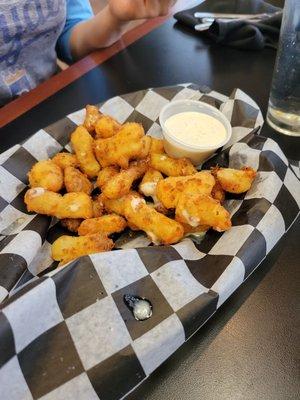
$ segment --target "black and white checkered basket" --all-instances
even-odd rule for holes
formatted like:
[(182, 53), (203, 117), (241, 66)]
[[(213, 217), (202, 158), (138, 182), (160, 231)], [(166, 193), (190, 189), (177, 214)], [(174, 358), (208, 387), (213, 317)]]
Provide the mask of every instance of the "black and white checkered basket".
[[(0, 156), (0, 294), (2, 299), (9, 297), (2, 304), (0, 319), (0, 400), (54, 399), (109, 400), (122, 398), (138, 385), (205, 323), (205, 322), (255, 269), (292, 224), (299, 212), (300, 190), (297, 167), (291, 165), (275, 142), (251, 133), (264, 123), (256, 103), (238, 88), (230, 97), (190, 84), (145, 90), (110, 99), (100, 109), (121, 121), (140, 121), (149, 135), (160, 136), (158, 117), (161, 108), (170, 100), (185, 98), (200, 99), (217, 107), (228, 117), (233, 127), (232, 141), (222, 152), (206, 163), (206, 167), (218, 164), (231, 167), (250, 166), (258, 171), (256, 180), (246, 195), (226, 199), (226, 206), (232, 214), (232, 229), (222, 234), (210, 230), (199, 245), (188, 238), (173, 246), (130, 248), (83, 257), (61, 269), (44, 274), (55, 266), (50, 257), (50, 245), (62, 232), (56, 223), (52, 226), (49, 218), (27, 213), (23, 200), (27, 182), (26, 173), (36, 161), (50, 157), (64, 148), (68, 149), (69, 134), (83, 121), (84, 111), (75, 112), (64, 119), (36, 133), (21, 145), (17, 145)], [(153, 306), (153, 316), (147, 321), (137, 322), (123, 302), (123, 294), (132, 294), (150, 299)]]

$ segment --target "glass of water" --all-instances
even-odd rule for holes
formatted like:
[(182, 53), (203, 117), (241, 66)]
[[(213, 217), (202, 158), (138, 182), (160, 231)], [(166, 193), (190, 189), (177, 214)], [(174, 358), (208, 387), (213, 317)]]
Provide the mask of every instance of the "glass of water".
[(271, 127), (280, 132), (287, 135), (300, 136), (300, 0), (286, 0), (284, 10), (279, 43), (273, 76), (267, 116), (267, 121)]

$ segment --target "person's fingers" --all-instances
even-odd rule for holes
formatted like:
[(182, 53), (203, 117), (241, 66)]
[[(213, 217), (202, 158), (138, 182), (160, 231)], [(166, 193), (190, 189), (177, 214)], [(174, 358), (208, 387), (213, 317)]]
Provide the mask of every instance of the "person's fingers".
[(161, 5), (160, 6), (161, 1), (159, 0), (145, 0), (143, 1), (144, 3), (146, 8), (146, 12), (149, 19), (150, 18), (156, 17), (160, 15), (160, 11)]
[(169, 1), (163, 0), (160, 3), (160, 15), (164, 15), (168, 14), (169, 8)]
[(131, 5), (134, 9), (135, 13), (135, 17), (139, 19), (140, 18), (147, 18), (147, 4), (147, 0), (133, 0), (135, 1), (129, 0), (131, 1)]
[(167, 15), (171, 7), (175, 4), (176, 0), (109, 0), (110, 7), (114, 14), (121, 20), (139, 19), (146, 18), (151, 18), (156, 17), (162, 15)]
[(160, 3), (160, 15), (167, 15), (169, 12), (172, 6), (175, 4), (176, 0), (161, 0)]

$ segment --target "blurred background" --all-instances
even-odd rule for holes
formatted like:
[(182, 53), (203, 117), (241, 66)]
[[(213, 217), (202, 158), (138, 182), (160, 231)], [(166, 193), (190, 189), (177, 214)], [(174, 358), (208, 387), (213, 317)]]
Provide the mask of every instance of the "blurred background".
[[(199, 5), (204, 2), (204, 0), (178, 0), (173, 8), (172, 13), (193, 7)], [(109, 0), (89, 0), (93, 10), (95, 14), (102, 10), (107, 4)], [(136, 20), (138, 21), (133, 21), (127, 26), (126, 31), (130, 30), (144, 22), (144, 20)], [(284, 3), (284, 0), (264, 0), (267, 2), (279, 7), (283, 7)], [(60, 69), (64, 69), (68, 67), (68, 65), (58, 59), (58, 64)], [(222, 0), (223, 3), (226, 3), (226, 0)], [(210, 0), (205, 0), (209, 4)], [(246, 4), (248, 0), (244, 0)], [(229, 0), (227, 1), (233, 1)], [(261, 0), (256, 0), (259, 1)]]

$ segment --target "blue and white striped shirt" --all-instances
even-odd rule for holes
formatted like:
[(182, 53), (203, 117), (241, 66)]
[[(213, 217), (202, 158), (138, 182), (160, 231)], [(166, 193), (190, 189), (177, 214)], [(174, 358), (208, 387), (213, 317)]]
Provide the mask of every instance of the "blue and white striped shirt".
[(69, 42), (72, 29), (75, 25), (85, 20), (90, 19), (93, 15), (89, 0), (0, 0), (0, 106), (25, 92), (30, 90), (55, 73), (57, 68), (56, 62), (57, 54), (63, 60), (70, 63), (72, 59)]

